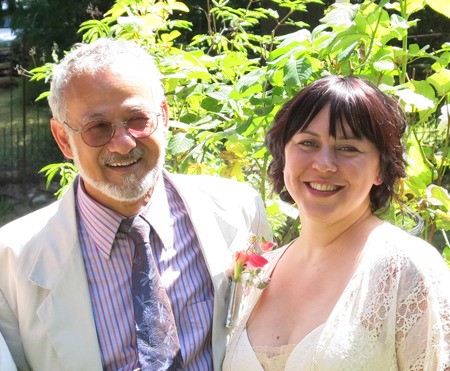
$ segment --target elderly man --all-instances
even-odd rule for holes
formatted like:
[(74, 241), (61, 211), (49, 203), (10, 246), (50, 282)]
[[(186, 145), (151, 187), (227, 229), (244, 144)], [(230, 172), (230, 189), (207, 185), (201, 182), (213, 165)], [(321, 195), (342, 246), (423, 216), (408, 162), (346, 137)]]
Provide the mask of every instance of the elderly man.
[(5, 225), (0, 231), (0, 329), (20, 370), (102, 370), (169, 369), (208, 370), (220, 368), (225, 348), (225, 298), (228, 285), (226, 270), (230, 267), (232, 251), (245, 247), (250, 233), (270, 239), (271, 234), (259, 194), (245, 184), (216, 177), (175, 175), (163, 170), (169, 114), (157, 68), (148, 53), (133, 42), (107, 39), (100, 39), (91, 44), (82, 45), (69, 52), (54, 70), (49, 100), (52, 111), (51, 131), (64, 156), (74, 161), (80, 174), (59, 202)]

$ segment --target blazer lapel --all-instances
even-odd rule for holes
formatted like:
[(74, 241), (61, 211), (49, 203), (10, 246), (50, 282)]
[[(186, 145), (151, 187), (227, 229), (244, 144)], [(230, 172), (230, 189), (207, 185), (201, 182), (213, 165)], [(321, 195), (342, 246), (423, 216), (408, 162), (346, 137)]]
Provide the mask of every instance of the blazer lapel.
[(188, 182), (184, 181), (183, 177), (166, 173), (170, 180), (177, 189), (184, 202), (199, 240), (200, 246), (211, 276), (215, 291), (212, 333), (212, 341), (214, 370), (220, 370), (225, 351), (227, 336), (228, 332), (225, 326), (226, 316), (226, 298), (228, 287), (228, 283), (227, 272), (231, 270), (232, 255), (234, 250), (240, 249), (244, 249), (249, 236), (241, 236), (237, 228), (221, 216), (216, 213), (217, 207), (205, 200), (205, 195), (201, 193), (193, 181), (194, 181), (192, 176)]
[(73, 185), (66, 193), (61, 201), (60, 208), (54, 218), (49, 221), (47, 228), (41, 240), (41, 252), (30, 275), (30, 280), (48, 291), (48, 295), (36, 311), (37, 315), (46, 329), (50, 341), (62, 365), (69, 370), (101, 370), (101, 360), (95, 325), (92, 312), (88, 286), (81, 249), (78, 238)]
[(225, 277), (224, 272), (231, 267), (230, 265), (232, 252), (229, 249), (237, 233), (237, 229), (226, 221), (214, 213), (214, 206), (207, 202), (203, 194), (192, 183), (192, 177), (189, 182), (185, 182), (182, 176), (165, 173), (176, 188), (184, 202), (197, 236), (210, 273), (213, 280), (219, 275), (221, 279)]

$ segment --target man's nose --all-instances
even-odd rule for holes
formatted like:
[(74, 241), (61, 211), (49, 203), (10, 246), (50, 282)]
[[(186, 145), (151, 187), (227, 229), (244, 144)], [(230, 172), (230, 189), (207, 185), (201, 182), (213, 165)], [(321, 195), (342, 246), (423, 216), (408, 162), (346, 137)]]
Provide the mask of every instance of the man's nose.
[(114, 132), (112, 137), (109, 143), (107, 144), (109, 148), (108, 148), (111, 152), (115, 152), (123, 154), (127, 154), (132, 148), (136, 147), (136, 140), (128, 131), (125, 122), (121, 122), (114, 125)]

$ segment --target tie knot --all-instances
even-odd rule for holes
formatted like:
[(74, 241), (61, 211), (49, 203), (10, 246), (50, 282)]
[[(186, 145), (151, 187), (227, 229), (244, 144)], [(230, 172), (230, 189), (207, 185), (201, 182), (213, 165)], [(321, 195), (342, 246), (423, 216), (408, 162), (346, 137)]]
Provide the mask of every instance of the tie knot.
[(123, 232), (132, 238), (135, 244), (144, 244), (149, 243), (150, 226), (148, 222), (140, 216), (137, 216), (123, 219), (119, 227), (119, 231)]

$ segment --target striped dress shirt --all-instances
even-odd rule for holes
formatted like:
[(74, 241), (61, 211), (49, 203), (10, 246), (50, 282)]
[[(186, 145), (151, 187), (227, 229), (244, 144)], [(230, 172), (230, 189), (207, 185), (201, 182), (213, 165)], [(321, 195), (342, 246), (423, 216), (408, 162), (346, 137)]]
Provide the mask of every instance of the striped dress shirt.
[[(142, 214), (151, 225), (150, 243), (162, 280), (172, 304), (183, 358), (187, 370), (212, 370), (212, 353), (211, 336), (214, 292), (212, 282), (195, 233), (185, 206), (175, 189), (167, 178), (160, 177), (154, 190), (151, 200)], [(79, 231), (83, 255), (88, 279), (93, 311), (104, 370), (134, 370), (138, 364), (137, 348), (134, 327), (133, 304), (131, 293), (131, 275), (134, 246), (131, 238), (118, 231), (123, 216), (100, 205), (88, 196), (80, 181), (77, 194), (77, 204), (79, 215)]]

